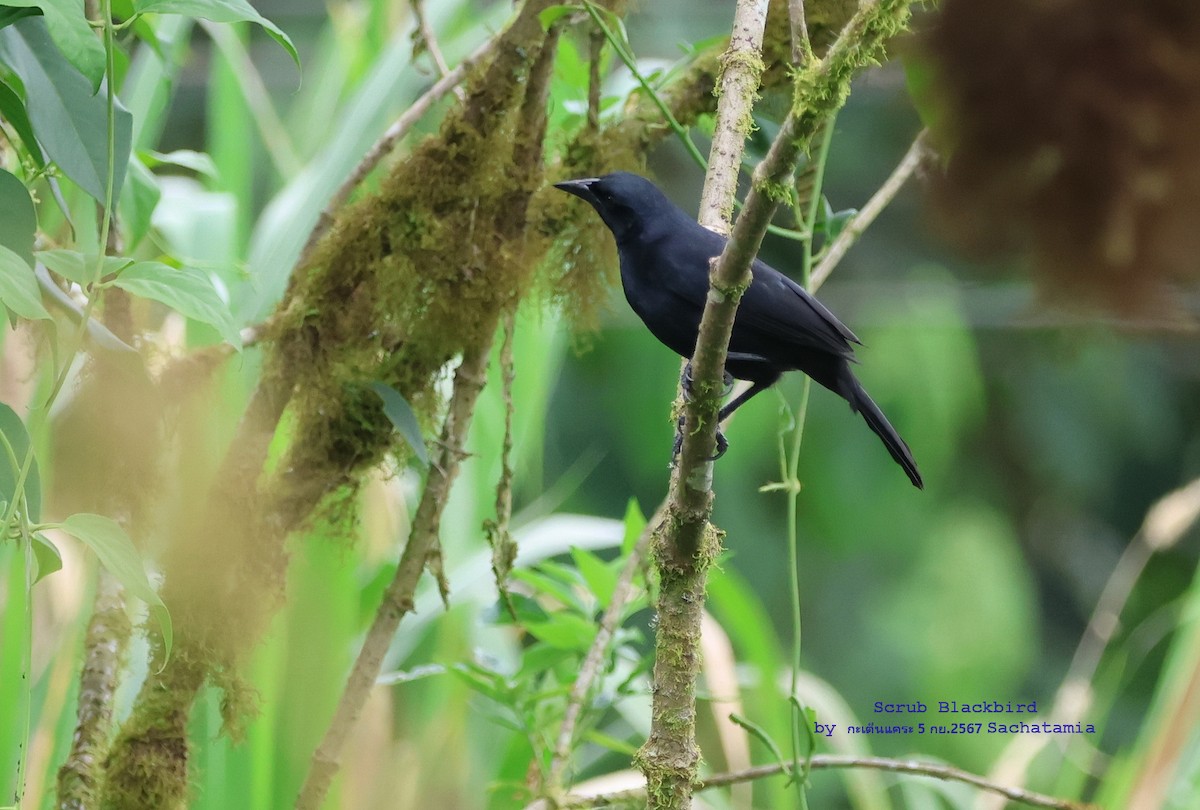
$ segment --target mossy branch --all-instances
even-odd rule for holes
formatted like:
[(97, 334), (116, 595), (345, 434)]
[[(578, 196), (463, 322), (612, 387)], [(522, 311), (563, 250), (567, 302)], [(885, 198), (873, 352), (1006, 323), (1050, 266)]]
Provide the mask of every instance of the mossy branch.
[[(814, 59), (797, 71), (792, 109), (767, 155), (754, 172), (751, 191), (722, 254), (713, 262), (710, 287), (692, 361), (693, 394), (684, 405), (686, 425), (679, 457), (672, 477), (667, 520), (654, 545), (661, 578), (651, 735), (635, 761), (647, 778), (647, 801), (650, 808), (688, 807), (700, 755), (695, 743), (695, 680), (698, 673), (698, 641), (707, 565), (719, 546), (717, 532), (711, 525), (713, 464), (722, 378), (739, 297), (751, 282), (750, 269), (777, 203), (785, 197), (795, 165), (822, 122), (845, 102), (854, 72), (879, 58), (884, 41), (907, 23), (909, 0), (866, 0), (821, 60)], [(714, 144), (735, 142), (752, 100), (720, 97), (718, 125), (733, 130), (734, 137), (715, 135)], [(750, 41), (732, 41), (725, 70), (751, 70), (762, 63), (745, 52)], [(735, 180), (741, 154), (740, 146), (730, 146), (727, 151), (710, 155), (711, 172), (731, 171)], [(727, 218), (732, 202), (706, 198), (704, 216)], [(738, 18), (754, 13), (755, 5), (747, 0), (738, 4)], [(742, 117), (721, 114), (728, 104), (732, 110), (746, 109)], [(730, 81), (729, 87), (745, 89), (744, 81)]]
[[(402, 619), (414, 609), (414, 595), (422, 573), (428, 569), (437, 577), (444, 601), (447, 597), (447, 585), (441, 572), (440, 523), (461, 460), (476, 401), (485, 383), (491, 348), (503, 311), (511, 311), (512, 302), (502, 295), (492, 302), (479, 329), (479, 340), (466, 350), (455, 374), (454, 390), (439, 441), (440, 453), (432, 464), (407, 543), (396, 572), (384, 594), (328, 728), (312, 759), (309, 771), (296, 803), (297, 810), (320, 810), (339, 765), (341, 755), (379, 675), (385, 655)], [(559, 28), (552, 28), (536, 51), (521, 102), (511, 156), (512, 192), (494, 220), (495, 235), (516, 254), (522, 254), (527, 213), (532, 190), (540, 185), (546, 120), (546, 104)], [(528, 3), (523, 11), (526, 26), (537, 23), (538, 3)], [(523, 49), (515, 49), (512, 57), (528, 59)], [(507, 55), (501, 49), (496, 61), (502, 64)]]
[[(732, 309), (723, 332), (712, 327), (710, 310), (715, 295), (710, 291), (705, 317), (708, 335), (703, 324), (693, 363), (704, 362), (703, 370), (693, 366), (694, 395), (687, 405), (683, 447), (675, 467), (664, 521), (656, 529), (652, 543), (660, 579), (650, 736), (635, 758), (635, 764), (646, 775), (648, 808), (689, 808), (701, 753), (696, 742), (695, 688), (700, 666), (700, 633), (708, 568), (720, 549), (720, 534), (709, 522), (711, 511), (711, 457), (715, 446), (716, 419), (725, 357), (732, 326)], [(701, 208), (701, 223), (727, 233), (741, 158), (762, 70), (761, 52), (767, 4), (760, 0), (738, 0), (730, 45), (722, 59), (717, 119)], [(744, 257), (746, 274), (753, 256)]]
[[(204, 504), (198, 504), (167, 555), (163, 596), (176, 618), (176, 654), (169, 668), (148, 678), (108, 758), (104, 804), (113, 807), (176, 808), (188, 790), (186, 718), (200, 688), (210, 679), (225, 690), (223, 712), (227, 730), (235, 733), (249, 706), (238, 672), (282, 600), (287, 558), (284, 541), (331, 491), (351, 487), (386, 454), (395, 439), (376, 402), (367, 403), (361, 390), (369, 379), (405, 379), (422, 394), (426, 413), (439, 407), (432, 383), (446, 363), (491, 339), (497, 314), (514, 303), (531, 264), (523, 250), (525, 204), (539, 178), (519, 172), (516, 192), (491, 176), (514, 177), (514, 167), (486, 146), (514, 141), (513, 123), (534, 82), (530, 73), (547, 35), (536, 18), (549, 0), (527, 2), (509, 27), (495, 38), (489, 66), (472, 75), (467, 101), (447, 116), (441, 132), (396, 166), (384, 183), (394, 197), (348, 208), (314, 253), (312, 264), (294, 278), (270, 326), (264, 370)], [(411, 172), (429, 180), (430, 161), (436, 161), (440, 190), (477, 221), (478, 233), (460, 232), (456, 239), (416, 245), (375, 229), (364, 248), (356, 228), (403, 227), (429, 212), (419, 197), (396, 196), (396, 189), (412, 189)], [(436, 318), (447, 307), (471, 322), (450, 334), (428, 334), (414, 317), (403, 322), (411, 331), (398, 336), (388, 314), (405, 292)], [(264, 476), (264, 465), (281, 416), (290, 404), (296, 411), (296, 437), (276, 473)], [(427, 284), (429, 275), (396, 273), (411, 251), (419, 255), (423, 270), (436, 266), (457, 295)], [(544, 120), (527, 140), (542, 143)], [(538, 150), (525, 164), (541, 168)], [(466, 301), (464, 276), (475, 284)], [(488, 238), (489, 251), (477, 249)], [(378, 339), (363, 338), (374, 329)]]
[(76, 725), (70, 752), (57, 773), (57, 807), (61, 810), (89, 810), (95, 807), (103, 774), (102, 766), (113, 729), (113, 702), (132, 629), (125, 607), (121, 585), (104, 569), (98, 575), (93, 611), (84, 639), (84, 663), (80, 678)]

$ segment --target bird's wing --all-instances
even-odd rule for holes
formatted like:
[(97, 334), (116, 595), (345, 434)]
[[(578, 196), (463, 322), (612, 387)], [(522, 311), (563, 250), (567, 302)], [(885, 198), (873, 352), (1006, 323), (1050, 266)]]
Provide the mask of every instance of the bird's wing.
[(848, 357), (853, 351), (851, 344), (861, 343), (857, 336), (823, 305), (795, 282), (759, 260), (755, 260), (752, 270), (753, 280), (739, 305), (735, 331), (746, 329), (766, 339), (815, 348)]

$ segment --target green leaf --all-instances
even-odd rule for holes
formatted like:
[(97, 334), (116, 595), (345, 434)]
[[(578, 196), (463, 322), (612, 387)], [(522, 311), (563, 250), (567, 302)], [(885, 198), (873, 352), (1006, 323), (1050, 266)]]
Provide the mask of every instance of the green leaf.
[(297, 67), (301, 66), (299, 56), (290, 38), (280, 29), (261, 15), (245, 0), (140, 0), (134, 4), (138, 13), (177, 14), (214, 21), (220, 23), (249, 22), (258, 24), (290, 54)]
[(594, 639), (598, 628), (595, 622), (573, 613), (559, 613), (554, 615), (547, 621), (525, 623), (525, 630), (539, 640), (554, 648), (579, 651), (587, 651)]
[(453, 665), (450, 671), (464, 682), (471, 689), (500, 703), (506, 703), (508, 694), (507, 684), (503, 676), (490, 670), (484, 668), (472, 662), (466, 662)]
[(906, 49), (901, 59), (908, 93), (922, 123), (927, 128), (935, 132), (942, 132), (948, 117), (946, 106), (945, 94), (939, 92), (937, 81), (937, 66), (933, 58), (926, 52), (919, 48)]
[(394, 389), (384, 383), (376, 381), (371, 383), (371, 388), (382, 398), (385, 414), (410, 447), (423, 465), (428, 465), (429, 462), (425, 445), (417, 419), (408, 402)]
[[(0, 56), (21, 79), (25, 87), (27, 111), (38, 139), (49, 157), (72, 180), (97, 201), (105, 204), (108, 171), (107, 128), (107, 105), (105, 92), (94, 93), (87, 79), (67, 61), (51, 39), (43, 20), (30, 17), (0, 31)], [(115, 161), (113, 179), (113, 198), (117, 199), (122, 185), (131, 147), (132, 117), (117, 99), (115, 109)]]
[(227, 304), (220, 297), (208, 276), (196, 268), (186, 267), (175, 269), (161, 262), (136, 262), (120, 273), (113, 283), (117, 286), (139, 296), (158, 301), (189, 317), (215, 327), (228, 342), (240, 349), (241, 342), (238, 330), (234, 328)]
[(8, 26), (25, 17), (38, 15), (39, 10), (34, 8), (20, 8), (0, 7), (0, 29)]
[[(0, 499), (7, 503), (12, 503), (14, 499), (16, 482), (19, 475), (19, 467), (24, 461), (30, 446), (30, 437), (23, 422), (13, 409), (0, 402), (0, 432), (15, 455), (15, 459), (8, 454), (7, 448), (0, 449)], [(24, 493), (30, 521), (36, 522), (40, 520), (41, 506), (40, 476), (36, 458), (34, 458), (24, 484)]]
[(767, 746), (778, 763), (786, 768), (786, 761), (780, 748), (766, 730), (756, 723), (735, 713), (730, 713), (729, 718), (732, 722), (748, 731), (753, 736)]
[(0, 117), (9, 122), (20, 138), (22, 143), (39, 169), (45, 167), (45, 159), (41, 147), (36, 138), (23, 100), (18, 92), (7, 84), (4, 80), (0, 78)]
[(132, 252), (149, 231), (152, 214), (161, 196), (159, 185), (156, 177), (136, 155), (130, 157), (129, 172), (129, 181), (123, 187), (120, 201), (121, 221), (127, 232), (126, 241), (126, 249)]
[(147, 604), (162, 633), (165, 652), (164, 659), (169, 659), (173, 636), (171, 617), (164, 604), (153, 588), (145, 572), (141, 557), (133, 543), (121, 526), (111, 519), (101, 515), (81, 513), (70, 516), (62, 522), (61, 528), (95, 551), (101, 563), (124, 587), (129, 593)]
[[(69, 280), (85, 287), (97, 281), (95, 274), (99, 258), (94, 254), (85, 255), (76, 251), (61, 249), (37, 251), (35, 257), (49, 269)], [(113, 257), (105, 256), (100, 279), (119, 272), (133, 263), (132, 259), (125, 257)]]
[(190, 150), (182, 149), (167, 153), (163, 153), (152, 150), (144, 150), (139, 152), (139, 157), (148, 168), (152, 169), (162, 165), (169, 165), (189, 169), (214, 180), (219, 179), (219, 173), (213, 159), (207, 153)]
[(0, 246), (6, 247), (24, 260), (31, 267), (33, 263), (32, 251), (37, 225), (36, 214), (32, 199), (27, 188), (16, 176), (0, 168)]
[(602, 607), (607, 606), (611, 600), (617, 583), (618, 573), (612, 569), (596, 555), (588, 550), (573, 546), (571, 550), (571, 554), (578, 569), (589, 589)]
[(539, 592), (553, 596), (564, 605), (572, 607), (581, 613), (585, 612), (585, 608), (578, 596), (572, 588), (563, 584), (539, 571), (535, 571), (527, 569), (514, 569), (512, 577), (529, 585)]
[(626, 757), (635, 757), (639, 747), (595, 729), (590, 729), (584, 733), (584, 739)]
[(32, 537), (32, 548), (36, 564), (36, 572), (34, 578), (34, 584), (62, 568), (62, 559), (61, 554), (57, 547), (40, 533), (34, 533)]
[(86, 19), (83, 0), (4, 0), (4, 6), (27, 8), (40, 8), (44, 14), (46, 27), (52, 40), (71, 63), (89, 81), (92, 93), (98, 91), (105, 72), (105, 50)]
[(636, 499), (630, 498), (624, 519), (624, 536), (621, 548), (621, 556), (627, 556), (632, 552), (646, 525), (646, 519)]
[(21, 256), (4, 246), (0, 246), (0, 301), (18, 315), (33, 320), (51, 318), (43, 305), (39, 289), (32, 268)]

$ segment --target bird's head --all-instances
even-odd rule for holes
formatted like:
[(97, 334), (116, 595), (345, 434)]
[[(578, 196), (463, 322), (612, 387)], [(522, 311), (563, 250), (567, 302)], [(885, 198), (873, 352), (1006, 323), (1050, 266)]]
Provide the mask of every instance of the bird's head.
[(673, 212), (676, 208), (651, 181), (638, 175), (626, 172), (616, 172), (596, 178), (585, 178), (556, 183), (555, 187), (581, 198), (593, 206), (618, 241), (638, 233), (644, 224), (659, 213)]

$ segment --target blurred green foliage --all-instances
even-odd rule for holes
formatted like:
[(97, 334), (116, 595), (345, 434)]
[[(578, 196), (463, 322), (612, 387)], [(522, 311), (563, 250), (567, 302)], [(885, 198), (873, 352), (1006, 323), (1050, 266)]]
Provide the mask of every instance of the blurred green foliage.
[[(1123, 329), (1042, 308), (1018, 267), (968, 266), (928, 227), (917, 190), (908, 189), (866, 234), (820, 295), (863, 339), (861, 378), (911, 445), (929, 483), (916, 493), (840, 399), (813, 389), (800, 467), (799, 530), (806, 703), (843, 725), (893, 720), (873, 713), (874, 702), (1033, 701), (1048, 711), (1108, 575), (1154, 500), (1200, 473), (1200, 370), (1193, 336)], [(648, 514), (665, 494), (678, 360), (643, 330), (615, 290), (607, 316), (596, 334), (570, 334), (562, 313), (527, 306), (518, 315), (514, 353), (515, 534), (523, 550), (513, 580), (519, 623), (499, 607), (481, 525), (493, 515), (506, 405), (496, 384), (483, 392), (442, 532), (452, 606), (444, 611), (429, 581), (389, 653), (386, 674), (359, 726), (329, 807), (522, 807), (532, 774), (545, 771), (566, 696), (622, 561), (631, 498)], [(156, 22), (161, 50), (133, 47), (120, 95), (134, 114), (134, 150), (194, 150), (212, 156), (212, 174), (155, 166), (159, 196), (141, 251), (177, 256), (215, 276), (240, 328), (269, 314), (323, 202), (389, 121), (435, 79), (429, 55), (412, 58), (413, 21), (404, 4), (373, 2), (257, 6), (295, 39), (304, 74), (259, 29), (240, 29), (222, 49), (182, 17)], [(421, 484), (418, 471), (391, 469), (373, 479), (362, 495), (358, 538), (320, 525), (293, 539), (286, 604), (249, 668), (259, 710), (239, 743), (221, 734), (220, 695), (209, 692), (193, 714), (192, 808), (277, 808), (291, 805), (400, 550)], [(800, 395), (797, 379), (739, 411), (728, 431), (732, 450), (717, 466), (715, 523), (726, 531), (726, 554), (711, 580), (709, 609), (732, 646), (742, 714), (779, 742), (788, 740), (786, 500), (759, 488), (779, 478), (777, 439)], [(1092, 684), (1094, 735), (1040, 752), (1027, 783), (1038, 790), (1118, 801), (1161, 734), (1195, 665), (1195, 531), (1149, 563)], [(65, 568), (32, 591), (32, 627), (27, 628), (23, 560), (1, 545), (0, 751), (15, 751), (28, 740), (27, 806), (52, 806), (54, 772), (70, 744), (81, 647), (95, 577), (77, 547), (60, 538)], [(834, 210), (862, 207), (919, 127), (899, 69), (890, 65), (863, 78), (838, 119), (824, 189)], [(580, 780), (624, 769), (647, 729), (650, 618), (642, 580), (575, 745), (575, 774)], [(815, 808), (966, 807), (972, 791), (874, 775), (815, 773), (810, 801)], [(659, 3), (628, 16), (629, 39), (648, 72), (728, 26), (728, 8)], [(1011, 737), (851, 735), (821, 740), (822, 750), (935, 757), (982, 774), (997, 766)], [(504, 23), (507, 4), (446, 0), (425, 9), (451, 64)], [(250, 348), (216, 389), (204, 437), (194, 437), (197, 466), (212, 467), (258, 373), (259, 351)], [(553, 88), (550, 141), (558, 144), (586, 109), (586, 37), (563, 37)], [(651, 168), (683, 207), (693, 209), (700, 174), (672, 141), (652, 155)], [(724, 744), (706, 691), (701, 726), (706, 768), (732, 767), (737, 753)], [(67, 189), (78, 245), (96, 244), (90, 197)], [(778, 777), (753, 787), (753, 807), (788, 807), (796, 795)], [(127, 714), (146, 666), (144, 643), (133, 651), (116, 709)], [(769, 240), (763, 256), (781, 270), (799, 265), (796, 242)], [(1187, 787), (1200, 763), (1194, 749), (1184, 758), (1173, 808), (1195, 806)], [(42, 232), (67, 239), (64, 216), (44, 197), (38, 209)], [(610, 57), (609, 115), (632, 82)], [(743, 806), (743, 794), (705, 793), (705, 807)], [(24, 678), (31, 684), (32, 737), (20, 714)], [(212, 328), (188, 323), (191, 345), (216, 341)], [(1096, 749), (1114, 760), (1093, 775), (1082, 765)], [(71, 477), (42, 462), (44, 488)], [(13, 796), (15, 773), (0, 770), (0, 797)], [(231, 61), (240, 42), (261, 75)], [(772, 761), (769, 747), (747, 741), (755, 763)], [(261, 107), (252, 84), (260, 78), (274, 107)], [(407, 146), (436, 126), (435, 111)], [(32, 632), (32, 661), (20, 660)]]

